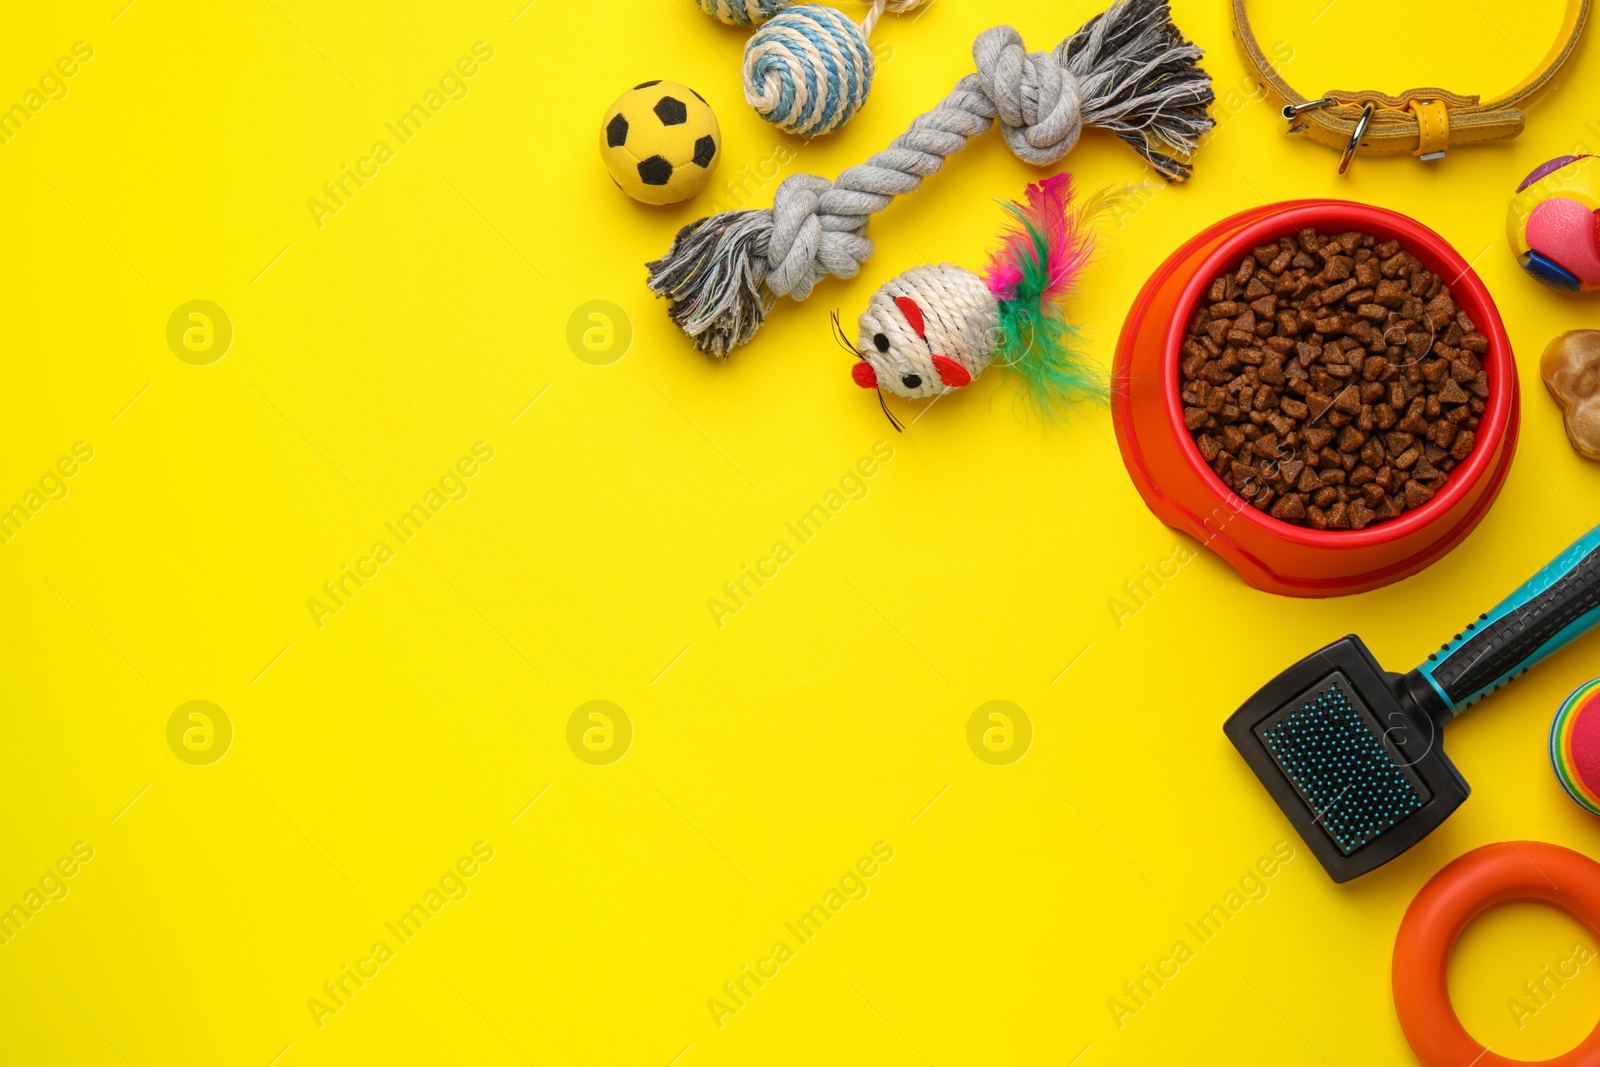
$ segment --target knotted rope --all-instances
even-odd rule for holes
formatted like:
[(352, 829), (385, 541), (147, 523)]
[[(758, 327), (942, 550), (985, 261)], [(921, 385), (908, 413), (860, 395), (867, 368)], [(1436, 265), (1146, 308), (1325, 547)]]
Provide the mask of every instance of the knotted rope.
[(822, 277), (854, 277), (875, 248), (864, 232), (870, 217), (910, 191), (999, 119), (1006, 144), (1020, 159), (1043, 167), (1057, 162), (1076, 144), (1084, 124), (1107, 128), (1127, 142), (1168, 180), (1181, 181), (1191, 173), (1188, 165), (1156, 149), (1155, 143), (1189, 154), (1212, 123), (1204, 111), (1214, 98), (1209, 76), (1195, 64), (1202, 50), (1186, 41), (1171, 22), (1167, 0), (1121, 0), (1047, 53), (1028, 53), (1017, 30), (1005, 25), (982, 32), (973, 46), (975, 67), (934, 110), (920, 116), (889, 147), (830, 181), (814, 175), (793, 175), (779, 185), (772, 209), (725, 212), (681, 229), (667, 255), (648, 264), (651, 291), (671, 301), (670, 314), (701, 351), (722, 357), (754, 336), (777, 297), (807, 298)]

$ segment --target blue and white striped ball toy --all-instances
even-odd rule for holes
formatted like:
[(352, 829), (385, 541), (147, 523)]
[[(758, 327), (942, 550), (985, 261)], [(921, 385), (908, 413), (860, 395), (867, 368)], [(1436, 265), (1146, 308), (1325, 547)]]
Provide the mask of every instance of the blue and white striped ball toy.
[(809, 137), (833, 132), (850, 120), (866, 101), (874, 71), (874, 58), (863, 29), (837, 9), (819, 4), (805, 4), (789, 8), (764, 23), (746, 43), (742, 67), (746, 99), (761, 115), (784, 132)]
[(867, 40), (884, 12), (905, 13), (923, 6), (930, 0), (867, 0), (870, 9), (859, 26), (834, 7), (783, 0), (698, 0), (701, 10), (726, 24), (759, 27), (745, 45), (742, 74), (746, 99), (766, 119), (785, 132), (808, 137), (829, 133), (844, 125), (865, 103), (874, 72), (874, 57)]

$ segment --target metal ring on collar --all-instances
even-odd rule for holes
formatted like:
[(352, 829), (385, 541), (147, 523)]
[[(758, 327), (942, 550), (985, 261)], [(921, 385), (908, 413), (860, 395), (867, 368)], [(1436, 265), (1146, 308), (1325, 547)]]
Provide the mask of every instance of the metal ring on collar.
[(1363, 107), (1362, 114), (1356, 123), (1349, 140), (1343, 152), (1338, 169), (1338, 174), (1345, 174), (1367, 130), (1377, 106), (1369, 101)]

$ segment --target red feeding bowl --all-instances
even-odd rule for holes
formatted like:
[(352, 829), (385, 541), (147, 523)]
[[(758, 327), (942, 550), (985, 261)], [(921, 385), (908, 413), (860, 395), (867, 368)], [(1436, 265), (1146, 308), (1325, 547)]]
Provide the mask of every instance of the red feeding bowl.
[[(1510, 343), (1493, 300), (1468, 263), (1438, 234), (1407, 217), (1382, 208), (1337, 200), (1301, 200), (1269, 205), (1239, 213), (1203, 231), (1174, 252), (1143, 287), (1123, 327), (1115, 362), (1114, 424), (1125, 465), (1146, 504), (1166, 525), (1195, 537), (1224, 558), (1251, 585), (1267, 592), (1300, 597), (1338, 596), (1377, 588), (1419, 572), (1449, 552), (1476, 526), (1500, 492), (1514, 456), (1519, 424), (1518, 382)], [(1180, 348), (1197, 304), (1217, 276), (1233, 272), (1248, 253), (1310, 225), (1326, 235), (1354, 230), (1373, 235), (1380, 242), (1392, 239), (1447, 282), (1454, 299), (1490, 342), (1483, 362), (1490, 392), (1477, 434), (1477, 446), (1430, 501), (1393, 519), (1358, 530), (1317, 530), (1280, 521), (1255, 508), (1226, 486), (1204, 460), (1185, 425), (1179, 393)]]

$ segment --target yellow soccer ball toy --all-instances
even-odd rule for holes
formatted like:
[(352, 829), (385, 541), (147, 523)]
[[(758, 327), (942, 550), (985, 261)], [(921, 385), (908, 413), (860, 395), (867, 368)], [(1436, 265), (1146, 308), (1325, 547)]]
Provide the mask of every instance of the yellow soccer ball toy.
[(651, 205), (670, 205), (689, 199), (705, 188), (720, 156), (720, 129), (712, 109), (697, 92), (677, 82), (647, 81), (622, 94), (607, 112), (600, 130), (601, 155), (610, 174), (619, 188), (636, 200)]

